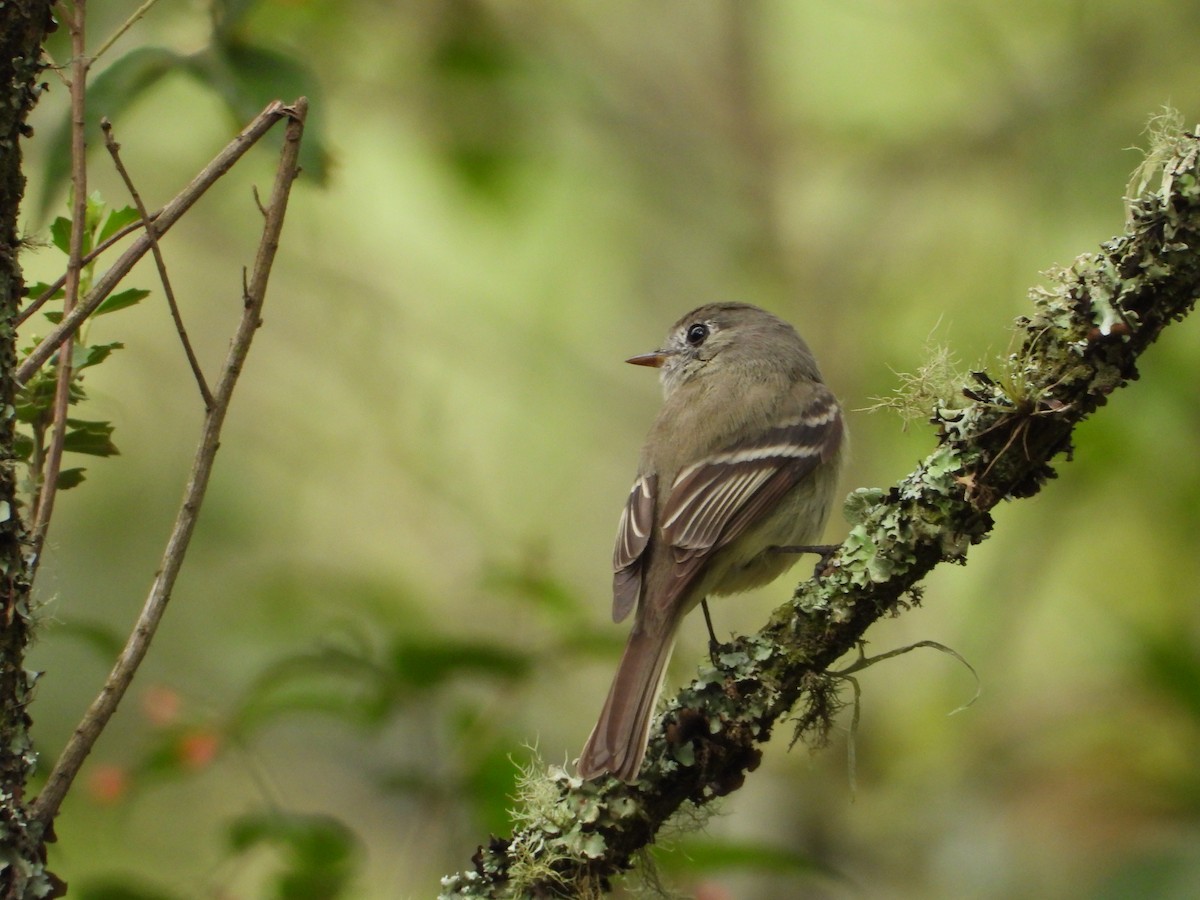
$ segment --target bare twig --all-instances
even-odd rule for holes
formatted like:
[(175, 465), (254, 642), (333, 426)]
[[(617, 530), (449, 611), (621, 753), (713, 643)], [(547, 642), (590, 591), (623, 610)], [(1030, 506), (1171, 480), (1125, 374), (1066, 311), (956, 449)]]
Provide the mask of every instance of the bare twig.
[[(87, 183), (85, 127), (86, 85), (90, 61), (85, 55), (86, 0), (75, 0), (73, 14), (68, 16), (73, 55), (70, 88), (71, 120), (72, 225), (69, 243), (63, 310), (65, 316), (75, 307), (78, 297), (83, 268), (83, 243), (87, 228)], [(50, 441), (38, 479), (31, 538), (31, 570), (36, 571), (53, 510), (66, 435), (71, 383), (73, 378), (72, 355), (75, 336), (71, 333), (66, 335), (59, 346), (56, 388), (53, 406)]]
[(106, 53), (118, 39), (122, 36), (156, 4), (159, 0), (145, 0), (142, 5), (129, 16), (100, 47), (93, 56), (93, 60), (98, 59)]
[(136, 206), (151, 243), (151, 248), (163, 287), (168, 306), (190, 367), (196, 380), (207, 411), (212, 409), (213, 397), (189, 338), (172, 288), (164, 259), (157, 239), (155, 227), (148, 213), (144, 203), (120, 157), (120, 145), (113, 139), (111, 122), (103, 117), (101, 124), (106, 147)]
[[(166, 233), (193, 204), (281, 119), (294, 116), (294, 109), (274, 100), (240, 133), (174, 198), (154, 218), (158, 238)], [(150, 237), (143, 233), (95, 283), (91, 289), (75, 308), (61, 320), (18, 367), (14, 377), (22, 385), (48, 360), (65, 337), (74, 333), (150, 248)]]
[(45, 68), (55, 74), (63, 84), (69, 90), (70, 84), (63, 70), (64, 67), (57, 64), (52, 55), (46, 47), (41, 47), (41, 54), (45, 62)]
[(290, 119), (254, 267), (244, 299), (244, 311), (217, 384), (212, 406), (205, 415), (200, 441), (180, 508), (165, 549), (162, 562), (137, 622), (102, 689), (89, 708), (50, 773), (45, 788), (32, 805), (30, 817), (45, 829), (53, 820), (66, 793), (90, 751), (116, 709), (144, 657), (164, 613), (183, 562), (207, 488), (228, 407), (255, 332), (260, 325), (262, 307), (292, 184), (298, 173), (297, 160), (308, 100), (301, 98), (291, 108), (278, 104), (278, 116)]

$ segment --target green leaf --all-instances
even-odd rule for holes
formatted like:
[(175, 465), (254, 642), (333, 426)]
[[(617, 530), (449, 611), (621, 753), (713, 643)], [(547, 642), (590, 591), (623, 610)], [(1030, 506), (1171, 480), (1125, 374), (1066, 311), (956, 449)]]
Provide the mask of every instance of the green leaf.
[(179, 895), (165, 893), (156, 889), (143, 887), (115, 879), (107, 879), (99, 882), (86, 883), (77, 889), (73, 879), (71, 885), (71, 895), (82, 900), (179, 900)]
[(430, 55), (430, 63), (441, 80), (457, 79), (485, 83), (494, 82), (510, 74), (517, 68), (518, 60), (513, 43), (497, 16), (483, 4), (458, 4), (448, 10)]
[(443, 798), (445, 792), (443, 779), (436, 774), (420, 766), (413, 766), (393, 770), (376, 781), (383, 789), (410, 796), (419, 800), (425, 799), (434, 800)]
[[(86, 129), (86, 139), (90, 147), (103, 147), (99, 123), (102, 116), (115, 120), (165, 75), (175, 69), (185, 59), (179, 54), (163, 47), (142, 47), (121, 56), (88, 83), (88, 125)], [(46, 160), (41, 187), (40, 214), (44, 216), (55, 201), (59, 192), (70, 180), (70, 109), (65, 109), (46, 141)]]
[(1188, 714), (1193, 722), (1200, 722), (1200, 644), (1189, 631), (1183, 629), (1178, 631), (1168, 631), (1158, 634), (1147, 631), (1133, 635), (1132, 641), (1143, 676), (1149, 685), (1160, 695), (1173, 701)]
[(468, 674), (491, 676), (503, 680), (516, 680), (526, 676), (532, 666), (527, 655), (497, 644), (460, 640), (447, 637), (431, 639), (402, 639), (393, 646), (391, 656), (393, 671), (401, 682), (417, 689), (431, 688), (451, 679)]
[(230, 34), (217, 34), (217, 41), (206, 50), (188, 59), (188, 71), (207, 88), (216, 91), (236, 121), (243, 123), (255, 116), (272, 100), (290, 101), (302, 95), (310, 99), (311, 105), (299, 162), (307, 177), (311, 176), (320, 184), (328, 179), (329, 155), (324, 134), (320, 83), (313, 69), (294, 55), (250, 43)]
[(217, 40), (227, 40), (231, 34), (244, 19), (258, 4), (258, 0), (213, 0), (211, 6)]
[(104, 300), (95, 311), (94, 315), (101, 315), (114, 312), (134, 305), (149, 296), (151, 291), (143, 289), (132, 288), (111, 295)]
[(53, 369), (43, 369), (20, 390), (15, 403), (18, 421), (28, 424), (39, 422), (52, 407), (56, 391), (56, 377)]
[(67, 451), (90, 455), (105, 457), (120, 454), (118, 450), (111, 440), (111, 435), (115, 427), (110, 422), (77, 420), (68, 418), (68, 430), (64, 438), (63, 449)]
[(246, 732), (278, 716), (304, 711), (328, 713), (361, 724), (377, 724), (395, 707), (396, 691), (390, 674), (370, 658), (367, 651), (329, 647), (319, 651), (293, 655), (269, 667), (261, 673), (242, 699), (234, 716), (236, 731)]
[(97, 191), (93, 191), (87, 198), (85, 204), (85, 221), (86, 233), (90, 236), (95, 234), (108, 211), (108, 207), (101, 194)]
[(534, 606), (540, 611), (564, 621), (579, 622), (586, 618), (585, 606), (577, 595), (565, 584), (552, 575), (528, 565), (518, 567), (499, 564), (488, 568), (484, 575), (483, 583), (485, 588), (510, 596), (517, 600)]
[(95, 652), (100, 659), (107, 663), (113, 661), (123, 648), (126, 639), (117, 630), (106, 625), (94, 622), (65, 621), (55, 625), (52, 632), (53, 636), (64, 636), (76, 639)]
[(56, 483), (58, 490), (67, 490), (76, 487), (84, 481), (86, 469), (81, 467), (60, 470)]
[(352, 884), (361, 852), (359, 841), (352, 831), (340, 821), (328, 816), (270, 812), (244, 815), (235, 820), (229, 828), (228, 839), (232, 850), (239, 856), (263, 844), (284, 849), (284, 869), (276, 876), (274, 896), (284, 900), (332, 900), (345, 895)]
[(72, 361), (72, 368), (77, 371), (100, 364), (115, 350), (124, 349), (124, 344), (120, 342), (113, 342), (88, 346), (75, 345)]
[(455, 177), (480, 198), (499, 203), (511, 199), (515, 174), (529, 157), (527, 146), (528, 133), (523, 114), (525, 105), (520, 98), (520, 73), (524, 67), (519, 51), (498, 18), (483, 4), (458, 4), (445, 16), (430, 49), (430, 64), (436, 76), (427, 86), (425, 102), (438, 118), (441, 155)]
[(140, 219), (140, 214), (136, 208), (127, 206), (111, 213), (105, 221), (97, 236), (97, 244), (102, 243), (125, 226)]
[(463, 733), (472, 749), (471, 758), (465, 762), (464, 787), (463, 795), (471, 805), (482, 827), (491, 833), (503, 834), (511, 822), (509, 811), (516, 788), (517, 769), (513, 759), (513, 735), (488, 736), (481, 749), (479, 730), (472, 728)]
[(71, 220), (65, 217), (59, 216), (53, 222), (50, 227), (50, 231), (52, 242), (62, 253), (69, 254), (69, 250), (71, 229)]
[[(37, 299), (47, 292), (51, 286), (49, 283), (41, 282), (37, 282), (32, 284), (27, 284), (25, 288), (25, 296), (33, 299)], [(60, 285), (49, 299), (52, 300), (62, 298), (65, 293), (64, 289)]]
[(170, 779), (189, 776), (210, 764), (221, 752), (225, 736), (215, 728), (182, 723), (156, 729), (150, 739), (149, 745), (130, 769), (140, 784), (151, 778)]
[(412, 701), (417, 693), (433, 689), (451, 680), (473, 676), (512, 681), (526, 676), (533, 665), (525, 655), (494, 644), (443, 638), (403, 639), (393, 646), (382, 662), (371, 648), (326, 647), (318, 651), (290, 656), (264, 671), (244, 696), (234, 717), (237, 731), (249, 731), (278, 716), (305, 711), (333, 714), (359, 725), (377, 726), (404, 704)]
[(1132, 851), (1117, 863), (1114, 870), (1104, 872), (1097, 886), (1086, 894), (1088, 900), (1128, 900), (1132, 898), (1156, 898), (1160, 900), (1183, 900), (1192, 896), (1200, 879), (1200, 863), (1194, 851), (1187, 851), (1186, 845), (1177, 847), (1169, 845), (1161, 848), (1155, 847)]

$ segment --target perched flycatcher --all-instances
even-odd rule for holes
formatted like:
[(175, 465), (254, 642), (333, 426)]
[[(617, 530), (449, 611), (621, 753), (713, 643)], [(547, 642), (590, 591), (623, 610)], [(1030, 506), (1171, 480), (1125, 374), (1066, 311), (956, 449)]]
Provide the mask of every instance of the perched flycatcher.
[(621, 517), (614, 553), (613, 618), (618, 623), (636, 608), (633, 626), (603, 709), (578, 761), (578, 773), (587, 780), (608, 772), (629, 783), (636, 780), (644, 756), (656, 699), (680, 622), (705, 596), (743, 592), (773, 580), (793, 564), (797, 555), (776, 548), (811, 544), (819, 540), (832, 503), (847, 437), (840, 405), (823, 381), (811, 351), (790, 324), (752, 305), (718, 302), (689, 312), (673, 326), (663, 348), (627, 361), (659, 368), (665, 399), (641, 452), (637, 477)]

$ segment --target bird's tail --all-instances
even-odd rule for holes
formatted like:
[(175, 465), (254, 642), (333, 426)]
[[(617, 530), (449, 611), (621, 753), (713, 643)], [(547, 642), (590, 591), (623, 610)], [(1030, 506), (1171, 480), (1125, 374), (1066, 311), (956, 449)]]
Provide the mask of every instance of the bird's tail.
[(675, 629), (673, 625), (663, 629), (644, 630), (638, 622), (631, 632), (598, 721), (582, 751), (577, 766), (579, 777), (591, 779), (607, 772), (626, 782), (636, 781), (646, 750), (649, 727), (663, 679), (663, 674), (674, 645)]

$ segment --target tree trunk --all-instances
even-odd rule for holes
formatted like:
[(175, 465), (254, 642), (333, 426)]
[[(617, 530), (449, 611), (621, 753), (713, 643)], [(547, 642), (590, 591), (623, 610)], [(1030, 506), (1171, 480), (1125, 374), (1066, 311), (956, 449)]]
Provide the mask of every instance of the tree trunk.
[[(0, 896), (8, 900), (54, 896), (60, 892), (60, 883), (45, 870), (44, 835), (28, 824), (26, 787), (36, 759), (29, 733), (30, 721), (27, 709), (34, 679), (23, 663), (32, 628), (29, 574), (24, 525), (16, 505), (16, 468), (11, 465), (0, 466)], [(26, 120), (38, 97), (42, 42), (56, 25), (51, 13), (53, 0), (11, 0), (0, 7), (0, 87), (6, 94), (0, 102), (0, 458), (14, 460), (16, 371), (17, 359), (14, 319), (22, 297), (23, 281), (19, 262), (18, 215), (24, 188), (20, 139), (28, 134)]]

